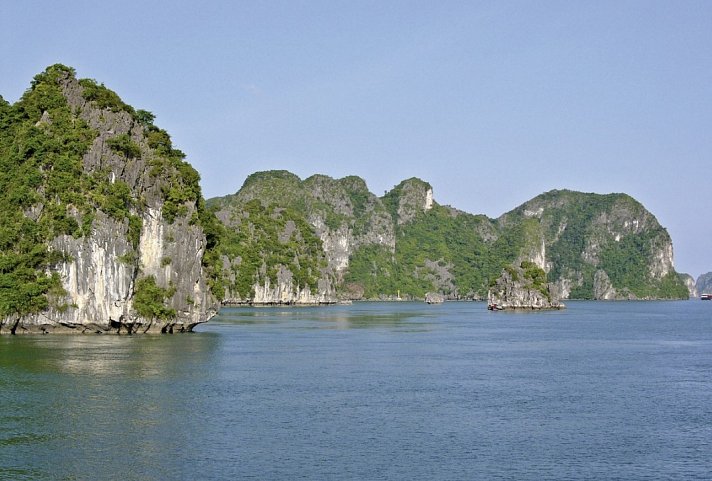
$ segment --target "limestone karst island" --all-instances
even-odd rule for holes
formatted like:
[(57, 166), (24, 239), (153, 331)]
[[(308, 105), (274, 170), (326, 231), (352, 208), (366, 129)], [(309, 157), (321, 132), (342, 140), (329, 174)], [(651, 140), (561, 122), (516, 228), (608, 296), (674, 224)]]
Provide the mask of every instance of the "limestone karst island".
[(304, 179), (285, 171), (258, 172), (248, 177), (232, 196), (203, 200), (197, 172), (188, 164), (166, 131), (155, 125), (152, 113), (126, 105), (115, 92), (94, 80), (77, 78), (73, 68), (55, 64), (36, 76), (22, 98), (12, 105), (0, 98), (0, 196), (0, 333), (88, 332), (103, 333), (176, 332), (189, 331), (215, 314), (221, 305), (262, 304), (328, 304), (353, 300), (431, 299), (486, 300), (495, 308), (557, 308), (561, 299), (687, 299), (694, 286), (674, 270), (672, 242), (666, 230), (639, 202), (624, 193), (603, 195), (560, 190), (544, 193), (498, 218), (470, 214), (435, 202), (430, 184), (417, 178), (405, 180), (381, 197), (372, 194), (361, 177), (331, 178), (320, 174)]

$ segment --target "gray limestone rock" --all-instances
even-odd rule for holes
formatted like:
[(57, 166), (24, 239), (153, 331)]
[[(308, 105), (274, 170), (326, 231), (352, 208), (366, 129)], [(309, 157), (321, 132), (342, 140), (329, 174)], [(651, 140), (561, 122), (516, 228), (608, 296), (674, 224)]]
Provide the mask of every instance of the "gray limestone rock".
[(503, 270), (501, 275), (495, 282), (488, 292), (488, 310), (515, 310), (524, 309), (529, 310), (560, 309), (565, 306), (555, 297), (552, 289), (548, 286), (538, 286), (532, 283), (527, 277), (524, 269), (513, 266)]
[(600, 269), (594, 274), (594, 283), (593, 287), (594, 291), (594, 299), (599, 300), (609, 300), (616, 299), (617, 295), (616, 289), (612, 285), (608, 275), (604, 270)]
[[(342, 286), (343, 277), (349, 266), (350, 258), (357, 249), (367, 246), (380, 246), (393, 252), (395, 248), (395, 226), (392, 218), (380, 199), (369, 192), (364, 180), (354, 176), (336, 179), (323, 175), (314, 175), (303, 181), (295, 175), (285, 171), (257, 172), (249, 177), (236, 195), (210, 200), (218, 206), (217, 215), (229, 228), (237, 231), (249, 228), (243, 212), (247, 203), (257, 199), (267, 208), (273, 205), (296, 208), (303, 213), (313, 232), (321, 242), (321, 252), (315, 255), (324, 257), (326, 265), (321, 271), (314, 293), (285, 279), (275, 281), (266, 278), (267, 266), (258, 272), (250, 294), (237, 295), (229, 285), (224, 303), (289, 304), (312, 304), (331, 303), (339, 301), (335, 286)], [(283, 244), (293, 239), (298, 244), (302, 239), (295, 239), (295, 224), (289, 220), (281, 231), (277, 240)], [(355, 290), (342, 292), (342, 297), (357, 298), (364, 293), (355, 286)], [(234, 265), (226, 265), (225, 270), (234, 283)], [(256, 231), (265, 226), (254, 226)]]
[(427, 304), (441, 304), (445, 301), (445, 297), (441, 294), (439, 293), (429, 292), (425, 294), (425, 299), (424, 299)]
[(428, 183), (416, 178), (411, 178), (402, 182), (397, 186), (387, 195), (391, 195), (397, 198), (397, 222), (399, 225), (406, 224), (414, 219), (417, 214), (431, 209), (433, 205), (433, 192), (432, 187)]
[[(0, 320), (0, 332), (8, 332), (11, 323), (14, 333), (59, 332), (95, 332), (118, 333), (191, 331), (195, 325), (206, 321), (216, 313), (217, 304), (209, 290), (202, 261), (206, 248), (206, 237), (200, 226), (191, 220), (197, 209), (195, 202), (186, 202), (183, 206), (186, 214), (177, 216), (174, 222), (168, 222), (162, 215), (164, 192), (172, 186), (161, 173), (151, 172), (151, 163), (157, 154), (148, 145), (143, 127), (136, 122), (128, 112), (97, 108), (96, 103), (85, 100), (82, 94), (83, 88), (74, 76), (68, 73), (59, 80), (64, 96), (75, 115), (87, 122), (98, 134), (83, 158), (84, 173), (106, 175), (110, 183), (121, 181), (129, 186), (134, 202), (130, 212), (140, 221), (140, 235), (135, 248), (129, 237), (129, 223), (127, 219), (119, 220), (100, 210), (95, 211), (90, 233), (80, 237), (62, 235), (53, 239), (47, 249), (63, 253), (62, 261), (50, 268), (59, 274), (66, 294), (53, 305), (62, 305), (62, 309), (52, 308), (17, 319)], [(134, 307), (136, 281), (140, 278), (154, 276), (156, 285), (172, 291), (164, 306), (175, 311), (175, 317), (162, 321), (142, 318)], [(141, 156), (129, 159), (116, 153), (107, 144), (107, 140), (120, 134), (127, 134), (140, 148)], [(39, 123), (52, 122), (45, 111)]]

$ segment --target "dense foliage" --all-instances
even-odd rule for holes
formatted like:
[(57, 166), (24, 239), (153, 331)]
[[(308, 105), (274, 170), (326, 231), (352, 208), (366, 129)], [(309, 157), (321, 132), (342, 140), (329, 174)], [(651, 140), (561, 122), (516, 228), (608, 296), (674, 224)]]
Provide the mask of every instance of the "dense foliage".
[(141, 153), (139, 145), (134, 142), (128, 134), (121, 134), (112, 138), (107, 141), (107, 145), (114, 151), (122, 155), (128, 159), (134, 159), (140, 157)]
[(244, 299), (254, 296), (253, 287), (255, 283), (262, 283), (268, 278), (273, 285), (277, 283), (277, 275), (281, 267), (287, 268), (292, 274), (293, 282), (301, 288), (308, 287), (315, 292), (321, 269), (326, 266), (321, 242), (300, 212), (288, 207), (264, 206), (260, 201), (255, 199), (242, 205), (233, 213), (234, 219), (229, 228), (225, 230), (221, 245), (217, 251), (232, 262), (227, 277), (233, 280), (224, 280), (223, 284), (234, 294)]
[(130, 106), (124, 103), (116, 93), (108, 88), (92, 79), (82, 79), (78, 81), (83, 88), (83, 97), (88, 101), (95, 102), (96, 106), (101, 109), (107, 109), (116, 112), (125, 111), (134, 114), (134, 109)]
[(62, 255), (47, 248), (50, 239), (60, 235), (82, 235), (88, 226), (82, 220), (92, 209), (92, 199), (87, 199), (83, 191), (93, 180), (83, 174), (81, 160), (96, 134), (81, 120), (74, 117), (56, 81), (64, 73), (74, 73), (68, 68), (57, 64), (35, 78), (31, 87), (15, 105), (0, 102), (0, 203), (4, 206), (0, 211), (0, 315), (4, 317), (20, 316), (41, 311), (49, 307), (62, 308), (52, 300), (61, 298), (61, 284), (59, 276), (46, 274), (48, 268), (60, 260)]
[(157, 285), (155, 277), (149, 276), (137, 279), (135, 288), (134, 301), (134, 308), (141, 317), (151, 320), (168, 320), (176, 317), (176, 311), (166, 306), (166, 301), (172, 297), (175, 293), (175, 288), (171, 286), (167, 288), (163, 288)]
[(551, 301), (551, 297), (548, 286), (547, 274), (544, 270), (532, 262), (525, 260), (520, 263), (520, 268), (522, 269), (524, 281), (526, 286), (539, 291)]
[(552, 267), (548, 275), (550, 281), (556, 281), (573, 273), (581, 273), (581, 284), (573, 287), (570, 298), (590, 299), (594, 295), (594, 274), (600, 269), (606, 272), (612, 284), (622, 296), (632, 295), (638, 298), (687, 298), (687, 289), (674, 273), (659, 279), (655, 278), (650, 271), (655, 254), (669, 239), (667, 232), (642, 205), (626, 194), (599, 195), (568, 191), (552, 191), (541, 195), (504, 216), (504, 225), (525, 222), (527, 218), (525, 212), (543, 209), (540, 225), (547, 244), (547, 256)]
[[(361, 285), (367, 298), (372, 298), (384, 295), (422, 298), (426, 292), (434, 290), (453, 297), (480, 297), (485, 294), (489, 277), (500, 271), (503, 266), (515, 257), (516, 243), (503, 242), (492, 244), (484, 240), (480, 230), (492, 230), (492, 222), (484, 216), (474, 216), (435, 204), (431, 210), (423, 211), (420, 194), (430, 189), (430, 185), (416, 177), (402, 182), (382, 197), (380, 201), (396, 226), (395, 252), (391, 253), (387, 248), (367, 245), (353, 252), (345, 279), (345, 283)], [(401, 222), (401, 215), (414, 216), (405, 223)]]
[[(522, 247), (524, 224), (505, 230), (497, 240), (486, 243), (481, 234), (481, 229), (491, 229), (492, 221), (483, 216), (478, 216), (462, 213), (453, 216), (451, 209), (436, 204), (429, 211), (419, 213), (413, 221), (397, 228), (396, 233), (396, 249), (393, 255), (386, 249), (373, 246), (362, 247), (353, 254), (346, 278), (347, 283), (360, 283), (364, 288), (365, 296), (370, 298), (384, 295), (422, 298), (427, 291), (437, 290), (454, 297), (480, 298), (485, 296), (490, 280), (498, 276), (502, 268), (514, 260)], [(446, 268), (452, 275), (453, 288), (438, 285), (431, 280), (438, 277), (439, 268)], [(438, 269), (431, 267), (433, 263), (438, 264)]]

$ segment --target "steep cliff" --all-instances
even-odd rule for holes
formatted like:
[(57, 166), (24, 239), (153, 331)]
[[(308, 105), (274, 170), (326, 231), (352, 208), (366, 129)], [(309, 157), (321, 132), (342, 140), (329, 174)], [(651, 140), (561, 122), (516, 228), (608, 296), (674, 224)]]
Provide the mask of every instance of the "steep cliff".
[(416, 178), (411, 178), (401, 182), (390, 191), (386, 193), (382, 199), (384, 203), (388, 208), (393, 218), (397, 225), (403, 225), (413, 221), (420, 213), (430, 211), (434, 205), (433, 192), (432, 187), (428, 183)]
[(189, 330), (215, 313), (215, 301), (208, 288), (210, 268), (206, 251), (216, 243), (215, 229), (219, 228), (204, 207), (197, 172), (183, 160), (183, 153), (173, 148), (168, 134), (153, 124), (153, 114), (125, 105), (116, 93), (90, 79), (77, 79), (72, 68), (56, 64), (34, 78), (32, 85), (15, 105), (0, 105), (0, 195), (2, 199), (0, 246), (0, 332), (168, 332)]
[[(561, 298), (628, 299), (685, 298), (687, 290), (674, 271), (670, 237), (653, 216), (638, 202), (624, 194), (599, 195), (566, 191), (554, 191), (541, 195), (495, 220), (469, 214), (438, 204), (429, 196), (428, 205), (400, 222), (402, 210), (394, 200), (404, 197), (392, 192), (382, 198), (394, 217), (396, 237), (395, 253), (391, 256), (379, 251), (355, 251), (351, 258), (347, 281), (364, 286), (367, 297), (380, 293), (420, 297), (432, 289), (450, 298), (483, 298), (491, 281), (499, 276), (503, 267), (528, 261), (545, 270), (554, 290)], [(411, 205), (420, 206), (425, 196), (411, 200)]]

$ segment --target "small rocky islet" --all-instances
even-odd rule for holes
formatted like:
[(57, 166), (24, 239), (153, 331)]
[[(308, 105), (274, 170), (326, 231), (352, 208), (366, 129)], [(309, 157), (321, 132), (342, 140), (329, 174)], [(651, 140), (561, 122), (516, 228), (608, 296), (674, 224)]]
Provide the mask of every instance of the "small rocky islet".
[(392, 299), (483, 300), (502, 306), (525, 302), (511, 289), (526, 289), (532, 305), (559, 299), (681, 299), (690, 296), (689, 281), (674, 271), (672, 240), (653, 215), (628, 194), (596, 194), (557, 189), (538, 196), (498, 218), (471, 214), (436, 202), (432, 187), (422, 179), (408, 178), (380, 197), (369, 191), (364, 180), (355, 176), (338, 179), (316, 174), (304, 180), (286, 171), (256, 172), (233, 195), (205, 200), (200, 190), (199, 177), (150, 112), (126, 105), (116, 93), (92, 79), (79, 79), (71, 67), (56, 64), (35, 77), (25, 94), (13, 105), (0, 98), (0, 194), (2, 201), (0, 244), (0, 333), (95, 332), (100, 333), (185, 332), (214, 315), (222, 304), (327, 304), (360, 299)]
[(487, 305), (489, 310), (541, 310), (562, 309), (566, 306), (561, 302), (558, 294), (553, 286), (547, 282), (546, 272), (540, 267), (530, 261), (522, 261), (519, 266), (507, 266), (503, 271), (501, 276), (493, 282), (488, 292)]

